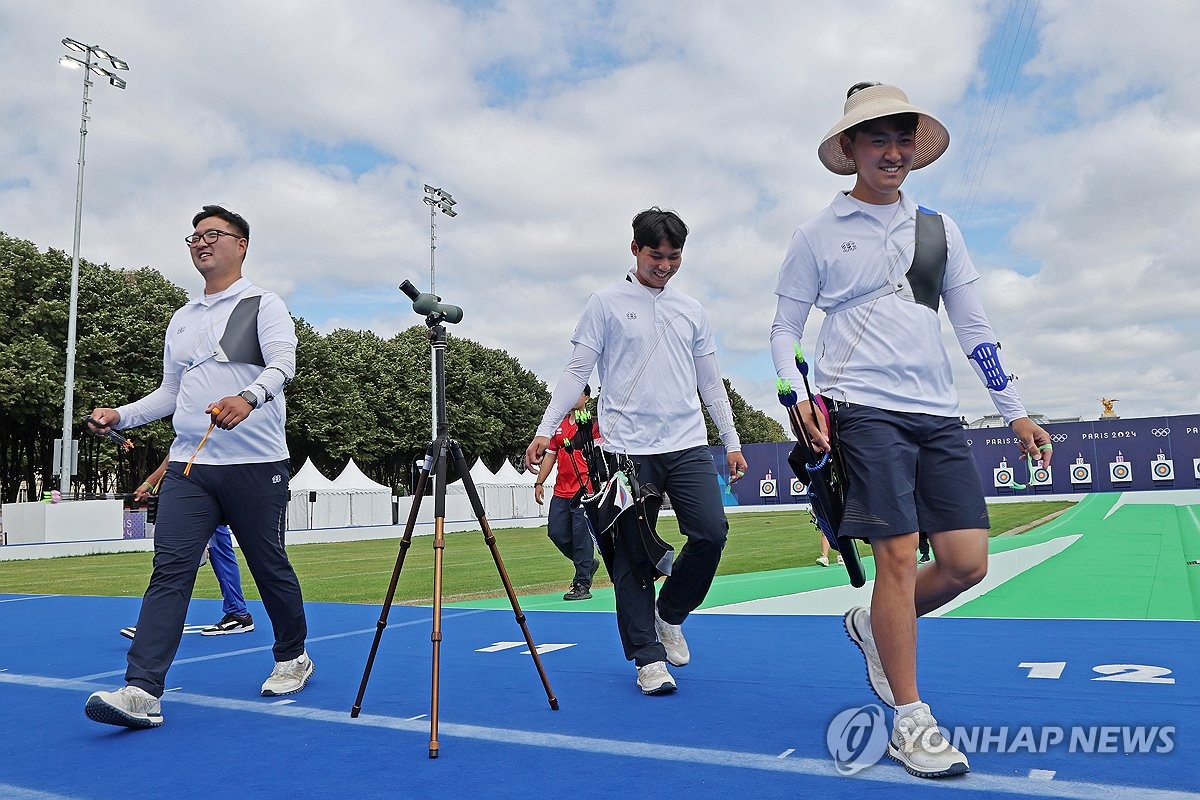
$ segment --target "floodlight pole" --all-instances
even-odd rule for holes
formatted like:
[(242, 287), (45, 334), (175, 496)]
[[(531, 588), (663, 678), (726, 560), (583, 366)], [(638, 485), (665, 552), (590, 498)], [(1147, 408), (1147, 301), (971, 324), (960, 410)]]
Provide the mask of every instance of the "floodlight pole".
[[(436, 295), (435, 281), (436, 277), (435, 261), (436, 243), (436, 212), (440, 211), (450, 217), (458, 215), (453, 207), (456, 203), (452, 196), (440, 188), (436, 188), (426, 184), (424, 188), (425, 196), (422, 201), (430, 207), (430, 294)], [(436, 374), (432, 365), (433, 359), (431, 351), (431, 438), (437, 438), (438, 432), (437, 428), (436, 393)]]
[(128, 64), (112, 55), (98, 45), (87, 45), (69, 38), (63, 38), (62, 45), (85, 54), (84, 61), (69, 55), (60, 56), (59, 63), (74, 68), (83, 67), (82, 103), (77, 177), (67, 339), (66, 344), (63, 429), (60, 456), (59, 489), (65, 497), (71, 492), (73, 437), (73, 415), (74, 370), (76, 353), (78, 289), (85, 158), (88, 112), (90, 101), (89, 90), (92, 85), (91, 74), (107, 77), (111, 85), (121, 89), (126, 88), (126, 82), (94, 61), (93, 57), (106, 60), (117, 70), (128, 70)]

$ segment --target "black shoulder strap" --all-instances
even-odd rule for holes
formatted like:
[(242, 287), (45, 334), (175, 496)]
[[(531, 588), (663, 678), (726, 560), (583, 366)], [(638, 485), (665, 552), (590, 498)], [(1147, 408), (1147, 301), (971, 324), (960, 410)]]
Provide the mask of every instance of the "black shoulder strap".
[(948, 255), (944, 221), (937, 212), (918, 206), (918, 212), (916, 216), (915, 249), (912, 265), (906, 275), (916, 301), (938, 312), (940, 301), (940, 296)]

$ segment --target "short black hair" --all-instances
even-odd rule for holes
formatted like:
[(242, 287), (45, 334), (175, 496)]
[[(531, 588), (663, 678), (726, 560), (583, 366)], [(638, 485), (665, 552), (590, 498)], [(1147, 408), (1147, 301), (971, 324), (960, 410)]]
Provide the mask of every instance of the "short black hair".
[(219, 205), (205, 205), (200, 212), (195, 215), (192, 220), (192, 225), (194, 229), (201, 220), (212, 217), (218, 218), (234, 226), (245, 239), (250, 240), (250, 227), (247, 221), (242, 216)]
[(687, 226), (675, 212), (655, 206), (638, 213), (632, 220), (634, 239), (639, 249), (647, 247), (656, 247), (664, 240), (668, 241), (672, 247), (683, 249), (689, 230)]
[(870, 131), (877, 125), (886, 122), (893, 123), (899, 131), (912, 134), (916, 132), (920, 118), (916, 113), (906, 112), (867, 120), (849, 128), (844, 132), (852, 142), (858, 133)]
[(582, 393), (590, 398), (592, 393), (592, 391), (589, 383), (585, 383)]

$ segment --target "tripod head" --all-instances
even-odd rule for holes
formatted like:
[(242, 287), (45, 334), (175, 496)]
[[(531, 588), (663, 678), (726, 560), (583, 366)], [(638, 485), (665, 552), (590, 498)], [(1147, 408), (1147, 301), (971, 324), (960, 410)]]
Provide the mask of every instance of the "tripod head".
[(441, 298), (433, 294), (419, 292), (410, 281), (405, 280), (399, 287), (402, 292), (412, 300), (412, 307), (415, 312), (426, 316), (426, 324), (431, 327), (444, 322), (455, 324), (459, 323), (463, 318), (463, 308), (454, 305), (441, 303)]

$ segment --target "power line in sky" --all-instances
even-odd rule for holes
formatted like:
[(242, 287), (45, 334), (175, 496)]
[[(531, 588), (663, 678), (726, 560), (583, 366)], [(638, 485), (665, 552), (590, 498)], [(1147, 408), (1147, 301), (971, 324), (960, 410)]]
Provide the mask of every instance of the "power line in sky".
[(1012, 90), (1025, 56), (1040, 6), (1040, 0), (1011, 0), (998, 40), (996, 62), (1003, 60), (1003, 66), (997, 71), (990, 71), (983, 106), (971, 123), (968, 154), (951, 214), (963, 228), (970, 222), (976, 206), (975, 202), (1012, 94)]

